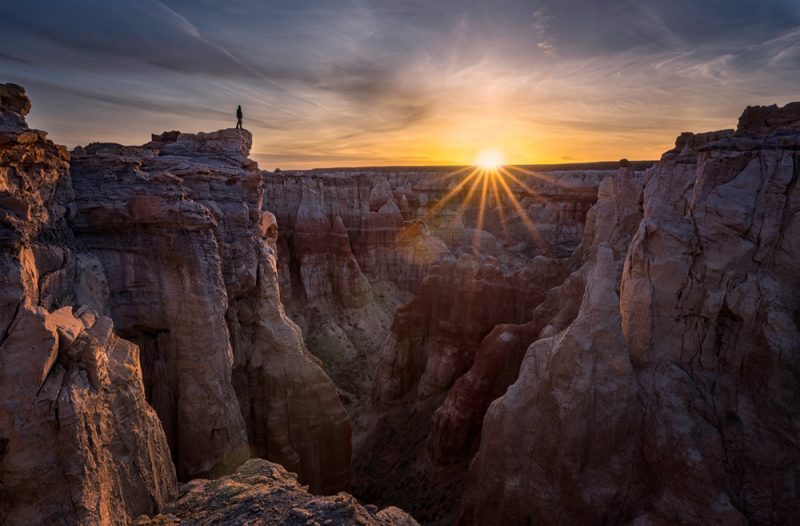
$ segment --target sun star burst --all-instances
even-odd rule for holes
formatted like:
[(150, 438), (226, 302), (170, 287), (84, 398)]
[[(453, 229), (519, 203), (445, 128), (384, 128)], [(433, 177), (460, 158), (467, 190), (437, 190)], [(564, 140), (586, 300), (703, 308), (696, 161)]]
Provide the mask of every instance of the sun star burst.
[(487, 170), (491, 170), (493, 171), (499, 169), (504, 163), (504, 155), (500, 150), (492, 148), (490, 149), (486, 149), (480, 152), (476, 159), (476, 165), (481, 168)]

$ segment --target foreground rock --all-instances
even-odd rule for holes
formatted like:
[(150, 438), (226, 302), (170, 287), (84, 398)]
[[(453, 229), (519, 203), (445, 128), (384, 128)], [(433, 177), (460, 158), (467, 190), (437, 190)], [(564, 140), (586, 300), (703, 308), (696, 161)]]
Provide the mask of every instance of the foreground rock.
[(241, 466), (234, 474), (213, 481), (197, 479), (183, 486), (176, 500), (168, 505), (161, 514), (152, 518), (141, 517), (134, 524), (138, 526), (165, 526), (183, 524), (206, 525), (214, 524), (263, 526), (272, 525), (348, 525), (357, 524), (367, 526), (417, 526), (417, 521), (397, 508), (390, 507), (379, 511), (375, 506), (361, 506), (352, 496), (342, 493), (334, 496), (320, 497), (308, 493), (305, 487), (299, 485), (294, 474), (287, 472), (282, 466), (254, 458)]
[[(737, 129), (704, 134), (683, 134), (645, 178), (641, 220), (623, 254), (615, 243), (603, 242), (590, 248), (578, 313), (564, 329), (547, 330), (528, 348), (516, 383), (490, 407), (483, 423), (479, 452), (472, 464), (459, 522), (466, 524), (573, 524), (596, 523), (673, 524), (787, 524), (796, 521), (800, 462), (800, 330), (798, 326), (800, 271), (800, 103), (780, 108), (747, 108)], [(597, 210), (597, 224), (608, 223), (607, 219), (618, 207)]]
[(65, 219), (72, 194), (67, 151), (47, 140), (44, 132), (28, 129), (24, 118), (31, 106), (21, 87), (0, 84), (0, 316), (0, 523), (11, 525), (46, 524), (93, 525), (126, 524), (137, 514), (157, 512), (176, 491), (175, 473), (160, 421), (146, 401), (137, 346), (116, 336), (113, 321), (106, 316), (107, 286), (102, 268), (92, 255), (79, 250)]

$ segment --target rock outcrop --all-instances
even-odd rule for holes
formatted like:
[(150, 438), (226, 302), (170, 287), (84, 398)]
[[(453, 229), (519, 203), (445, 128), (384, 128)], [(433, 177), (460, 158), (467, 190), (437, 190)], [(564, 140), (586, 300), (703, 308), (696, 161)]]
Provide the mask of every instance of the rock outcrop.
[[(264, 173), (268, 208), (275, 213), (279, 226), (278, 247), (281, 288), (288, 315), (301, 326), (309, 349), (320, 358), (339, 388), (354, 424), (354, 494), (371, 502), (397, 504), (424, 521), (452, 522), (463, 488), (468, 463), (479, 441), (481, 421), (487, 406), (515, 380), (524, 351), (549, 319), (544, 313), (532, 322), (533, 312), (551, 288), (563, 282), (577, 264), (565, 259), (580, 241), (588, 211), (597, 199), (598, 186), (613, 170), (581, 167), (573, 171), (533, 172), (515, 168), (497, 175), (469, 170), (383, 169)], [(559, 308), (557, 295), (547, 304)]]
[(27, 128), (24, 118), (31, 106), (21, 87), (0, 84), (0, 523), (12, 525), (43, 524), (70, 524), (93, 525), (124, 524), (140, 514), (157, 512), (175, 493), (177, 486), (167, 442), (156, 414), (146, 402), (137, 346), (115, 335), (115, 326), (105, 310), (107, 287), (103, 270), (94, 256), (79, 249), (66, 222), (72, 193), (67, 150), (48, 141), (44, 132)]
[[(606, 241), (582, 247), (588, 256), (577, 316), (562, 330), (546, 330), (527, 350), (517, 381), (490, 407), (484, 420), (479, 452), (472, 464), (459, 522), (466, 524), (572, 524), (606, 522), (645, 524), (769, 524), (794, 522), (797, 513), (800, 446), (797, 416), (800, 412), (800, 343), (798, 285), (800, 222), (800, 122), (797, 103), (781, 108), (747, 108), (738, 129), (704, 134), (683, 134), (645, 178), (640, 221), (634, 229), (617, 224), (599, 201), (595, 217), (595, 240), (611, 228), (620, 241), (630, 235), (628, 246)], [(628, 218), (640, 214), (637, 200), (630, 199)], [(616, 199), (612, 205), (618, 213), (626, 202)]]
[(450, 463), (463, 459), (480, 436), (480, 428), (490, 403), (505, 393), (507, 388), (516, 381), (522, 361), (529, 345), (538, 339), (559, 332), (576, 318), (580, 304), (580, 296), (585, 286), (588, 271), (593, 263), (592, 258), (602, 244), (611, 247), (617, 261), (621, 258), (640, 219), (641, 178), (629, 168), (623, 168), (619, 173), (604, 180), (598, 190), (598, 201), (589, 212), (582, 242), (569, 258), (558, 260), (543, 258), (535, 259), (515, 290), (522, 291), (527, 302), (527, 313), (533, 313), (527, 323), (498, 325), (481, 342), (469, 371), (459, 378), (434, 416), (430, 443), (431, 453), (439, 462)]
[(81, 243), (100, 260), (108, 275), (110, 311), (122, 335), (140, 344), (147, 396), (163, 423), (180, 480), (224, 474), (252, 455), (275, 460), (295, 472), (316, 491), (331, 492), (346, 488), (350, 479), (350, 425), (333, 385), (305, 347), (299, 328), (286, 317), (280, 299), (276, 260), (275, 217), (262, 210), (264, 186), (256, 164), (247, 158), (252, 138), (246, 130), (224, 130), (201, 134), (163, 133), (141, 148), (99, 143), (75, 150), (72, 161), (76, 212), (72, 227)]
[(362, 506), (352, 496), (342, 493), (335, 496), (319, 497), (308, 493), (306, 487), (299, 485), (294, 474), (287, 472), (282, 466), (258, 459), (245, 462), (234, 474), (214, 480), (195, 480), (183, 486), (177, 499), (166, 507), (162, 514), (152, 518), (142, 517), (133, 524), (137, 526), (169, 526), (181, 524), (213, 524), (267, 526), (326, 524), (357, 524), (367, 526), (417, 526), (417, 522), (409, 515), (394, 507), (390, 507), (380, 510), (374, 506)]
[(125, 524), (142, 513), (156, 514), (177, 491), (176, 470), (180, 479), (224, 474), (254, 455), (270, 458), (295, 471), (315, 491), (332, 493), (348, 486), (350, 475), (350, 424), (334, 386), (304, 345), (300, 329), (284, 315), (278, 284), (275, 216), (262, 210), (264, 186), (256, 164), (247, 158), (251, 139), (247, 131), (227, 130), (204, 134), (164, 133), (140, 148), (98, 142), (70, 153), (24, 123), (30, 103), (19, 86), (1, 85), (0, 96), (0, 395), (0, 523)]

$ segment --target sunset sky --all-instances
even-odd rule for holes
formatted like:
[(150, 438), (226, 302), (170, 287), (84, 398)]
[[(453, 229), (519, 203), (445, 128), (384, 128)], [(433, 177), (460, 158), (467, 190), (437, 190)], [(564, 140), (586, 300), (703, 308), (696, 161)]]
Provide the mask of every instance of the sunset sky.
[(177, 129), (190, 132), (232, 127), (237, 104), (244, 106), (245, 126), (256, 136), (252, 156), (266, 169), (360, 165), (469, 164), (487, 147), (502, 150), (508, 163), (552, 163), (599, 160), (658, 158), (681, 130), (702, 131), (733, 126), (745, 105), (800, 101), (800, 2), (796, 0), (527, 1), (385, 0), (201, 1), (167, 0), (0, 0), (0, 81), (25, 85), (34, 105), (28, 124), (48, 131), (55, 141), (70, 146), (96, 141), (142, 144), (152, 132)]

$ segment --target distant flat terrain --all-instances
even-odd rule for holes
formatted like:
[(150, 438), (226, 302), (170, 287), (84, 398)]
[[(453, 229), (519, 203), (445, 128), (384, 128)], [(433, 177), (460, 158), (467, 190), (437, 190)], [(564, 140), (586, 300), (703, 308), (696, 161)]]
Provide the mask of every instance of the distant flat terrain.
[[(286, 172), (323, 173), (342, 172), (399, 173), (406, 172), (447, 172), (462, 169), (473, 168), (469, 165), (447, 165), (445, 166), (380, 166), (346, 167), (316, 168), (304, 170), (282, 170)], [(597, 162), (574, 163), (506, 165), (506, 166), (525, 170), (541, 172), (585, 170), (616, 170), (620, 165), (620, 161), (595, 161)], [(631, 167), (636, 171), (645, 170), (658, 161), (652, 160), (629, 161)]]

